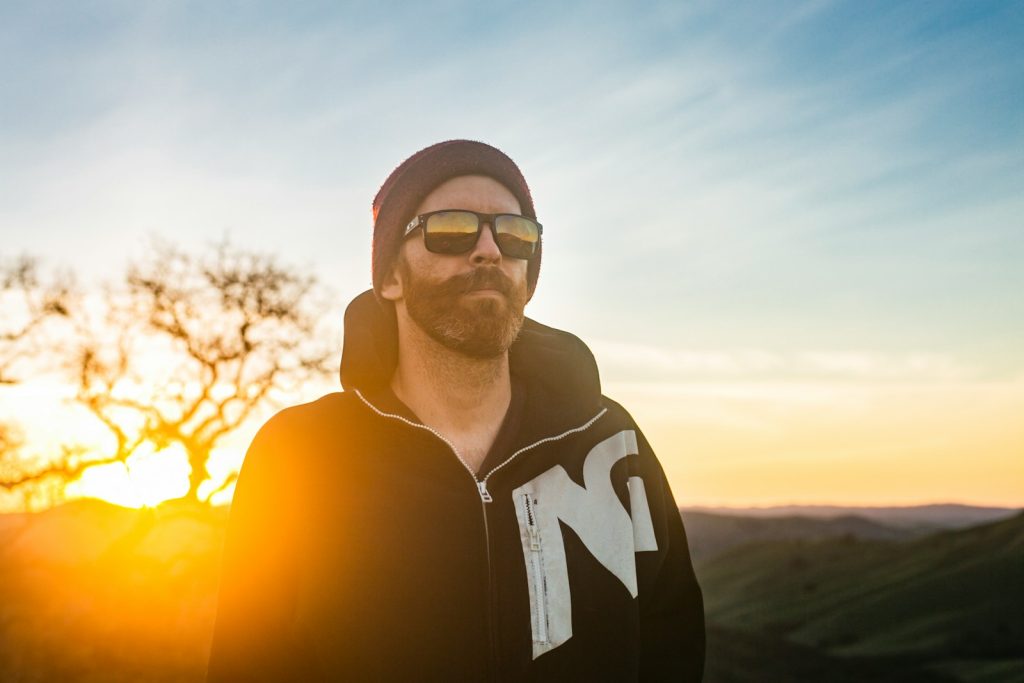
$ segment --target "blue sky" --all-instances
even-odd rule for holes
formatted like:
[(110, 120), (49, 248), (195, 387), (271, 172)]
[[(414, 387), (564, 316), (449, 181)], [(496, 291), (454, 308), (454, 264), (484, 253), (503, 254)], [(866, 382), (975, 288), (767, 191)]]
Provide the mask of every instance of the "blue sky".
[(0, 3), (0, 254), (32, 252), (95, 281), (118, 271), (155, 233), (193, 249), (223, 234), (316, 272), (343, 305), (369, 284), (370, 200), (389, 171), (416, 149), (453, 136), (481, 139), (506, 150), (526, 172), (545, 231), (545, 262), (530, 316), (577, 333), (594, 346), (608, 383), (813, 379), (852, 381), (1020, 381), (1024, 367), (1024, 4), (1011, 2), (483, 3), (139, 3)]

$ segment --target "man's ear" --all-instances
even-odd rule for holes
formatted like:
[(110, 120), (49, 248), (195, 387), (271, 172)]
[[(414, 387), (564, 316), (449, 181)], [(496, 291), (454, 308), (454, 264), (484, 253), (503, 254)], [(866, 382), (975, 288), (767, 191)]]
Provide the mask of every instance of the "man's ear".
[(402, 257), (400, 254), (392, 263), (385, 277), (382, 282), (380, 293), (382, 298), (395, 303), (403, 297), (403, 288), (401, 276), (398, 265), (399, 261)]

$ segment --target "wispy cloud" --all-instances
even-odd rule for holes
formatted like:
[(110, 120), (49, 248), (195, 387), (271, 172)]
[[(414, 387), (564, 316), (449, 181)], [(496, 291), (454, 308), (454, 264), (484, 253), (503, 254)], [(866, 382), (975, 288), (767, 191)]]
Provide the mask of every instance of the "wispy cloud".
[(862, 350), (798, 350), (783, 352), (760, 349), (708, 350), (671, 348), (632, 343), (599, 340), (589, 343), (606, 376), (617, 381), (629, 381), (641, 378), (668, 382), (691, 381), (701, 382), (710, 379), (773, 379), (949, 382), (984, 378), (983, 369), (969, 365), (949, 354), (924, 351), (885, 353)]

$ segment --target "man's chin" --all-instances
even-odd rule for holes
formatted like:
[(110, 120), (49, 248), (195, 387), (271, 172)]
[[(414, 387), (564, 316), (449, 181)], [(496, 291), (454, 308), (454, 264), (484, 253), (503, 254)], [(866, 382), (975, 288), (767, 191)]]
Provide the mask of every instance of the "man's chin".
[(505, 320), (502, 324), (490, 327), (486, 329), (479, 328), (466, 337), (458, 340), (449, 340), (448, 347), (470, 357), (480, 359), (490, 359), (497, 358), (505, 354), (517, 336), (521, 325), (521, 320), (518, 324), (510, 320)]
[(434, 328), (434, 338), (451, 349), (473, 358), (484, 359), (495, 358), (505, 353), (515, 339), (522, 324), (522, 315), (517, 316), (511, 313), (509, 303), (504, 296), (494, 297), (464, 297), (457, 309), (461, 312), (447, 319), (447, 323)]

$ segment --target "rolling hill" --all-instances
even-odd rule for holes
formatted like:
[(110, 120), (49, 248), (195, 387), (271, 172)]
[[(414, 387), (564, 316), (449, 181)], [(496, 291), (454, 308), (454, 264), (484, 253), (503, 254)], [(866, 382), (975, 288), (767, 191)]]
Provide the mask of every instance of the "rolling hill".
[(903, 541), (923, 535), (920, 530), (887, 526), (860, 516), (818, 517), (784, 516), (776, 517), (745, 517), (737, 515), (714, 514), (684, 509), (682, 513), (693, 561), (697, 566), (733, 548), (756, 542), (791, 540), (817, 540), (846, 537), (869, 540), (892, 541)]
[(904, 542), (859, 539), (850, 535), (824, 540), (777, 540), (743, 545), (723, 553), (698, 567), (709, 621), (719, 628), (754, 636), (781, 638), (786, 644), (811, 648), (819, 654), (863, 663), (896, 657), (905, 662), (918, 662), (916, 670), (970, 677), (981, 669), (997, 672), (992, 680), (1019, 680), (1001, 676), (1000, 671), (1024, 672), (1024, 512), (1012, 518), (967, 529), (947, 531)]

